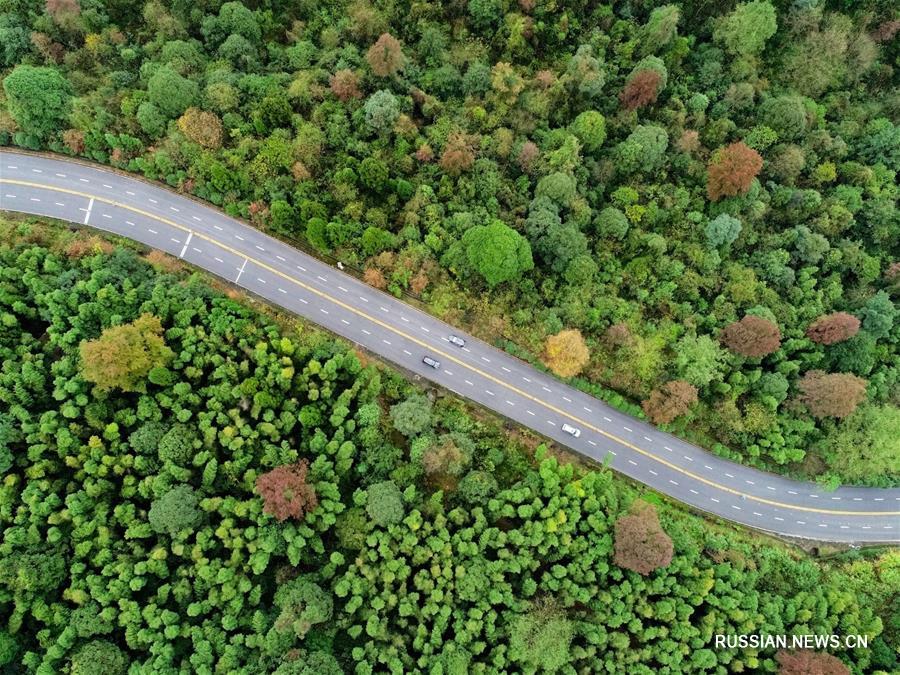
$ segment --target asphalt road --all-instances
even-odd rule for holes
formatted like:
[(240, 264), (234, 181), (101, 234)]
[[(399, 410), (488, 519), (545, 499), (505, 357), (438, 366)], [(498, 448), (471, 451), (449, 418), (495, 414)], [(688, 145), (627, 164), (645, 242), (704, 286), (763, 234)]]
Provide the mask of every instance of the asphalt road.
[[(613, 469), (695, 508), (756, 529), (789, 536), (827, 541), (861, 543), (900, 543), (900, 489), (842, 487), (830, 493), (817, 484), (798, 482), (730, 462), (622, 413), (495, 348), (231, 217), (160, 186), (84, 163), (1, 150), (0, 155), (0, 209), (58, 218), (124, 236), (176, 256), (324, 327), (430, 381), (478, 403), (600, 463), (607, 459)], [(564, 422), (582, 431), (577, 439), (561, 430)], [(447, 341), (451, 333), (466, 339), (462, 349)], [(422, 363), (426, 354), (441, 362), (437, 370)]]

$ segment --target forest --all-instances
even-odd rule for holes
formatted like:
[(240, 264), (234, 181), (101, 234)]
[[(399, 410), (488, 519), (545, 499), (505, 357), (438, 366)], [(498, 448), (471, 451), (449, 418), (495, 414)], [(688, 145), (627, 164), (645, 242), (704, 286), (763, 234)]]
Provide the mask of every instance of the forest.
[[(900, 550), (841, 551), (818, 560), (793, 547), (693, 515), (601, 467), (587, 468), (532, 436), (442, 391), (417, 388), (397, 372), (311, 325), (282, 315), (164, 255), (29, 219), (0, 224), (0, 672), (80, 675), (158, 673), (317, 675), (385, 673), (596, 673), (648, 675), (685, 673), (888, 674), (900, 669)], [(827, 652), (714, 649), (714, 634), (865, 634), (869, 648)]]
[(236, 1), (0, 0), (0, 143), (76, 156), (159, 180), (358, 269), (369, 283), (397, 294), (409, 293), (441, 317), (537, 363), (620, 406), (734, 460), (826, 484), (900, 485), (900, 218), (897, 207), (900, 160), (900, 16), (896, 3), (880, 0), (766, 0), (674, 3), (507, 0), (298, 2)]

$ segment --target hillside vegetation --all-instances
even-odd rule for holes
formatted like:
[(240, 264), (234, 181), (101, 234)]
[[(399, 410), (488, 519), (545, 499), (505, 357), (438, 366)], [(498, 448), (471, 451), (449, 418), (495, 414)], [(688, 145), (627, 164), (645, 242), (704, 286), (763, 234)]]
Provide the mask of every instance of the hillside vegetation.
[(900, 165), (897, 4), (807, 1), (589, 3), (479, 0), (448, 2), (147, 2), (143, 5), (99, 0), (5, 0), (0, 7), (0, 63), (5, 112), (0, 113), (0, 142), (82, 156), (158, 179), (365, 270), (366, 279), (376, 286), (419, 294), (434, 311), (490, 339), (507, 339), (553, 367), (546, 342), (563, 331), (578, 331), (586, 358), (555, 370), (620, 393), (655, 421), (690, 433), (704, 445), (746, 463), (823, 480), (887, 484), (900, 482), (898, 418), (900, 247), (897, 176)]
[[(152, 253), (146, 259), (94, 236), (61, 234), (36, 225), (1, 226), (0, 271), (0, 673), (119, 675), (145, 673), (324, 675), (343, 673), (674, 673), (776, 672), (889, 673), (898, 669), (900, 553), (852, 552), (842, 560), (821, 563), (680, 512), (650, 493), (639, 496), (607, 470), (582, 471), (451, 396), (414, 388), (399, 376), (306, 324), (273, 321)], [(870, 649), (836, 650), (833, 654), (714, 649), (714, 634), (867, 634)]]

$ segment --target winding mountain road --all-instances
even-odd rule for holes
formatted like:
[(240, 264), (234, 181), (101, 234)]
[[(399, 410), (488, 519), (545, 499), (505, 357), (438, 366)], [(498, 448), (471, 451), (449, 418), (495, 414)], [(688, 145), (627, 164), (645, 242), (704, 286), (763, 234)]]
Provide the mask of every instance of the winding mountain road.
[[(447, 324), (213, 208), (143, 180), (80, 162), (0, 149), (0, 209), (45, 216), (90, 226), (129, 238), (182, 259), (316, 323), (432, 382), (493, 410), (595, 461), (607, 460), (613, 469), (699, 510), (757, 529), (786, 536), (847, 543), (900, 543), (900, 489), (842, 487), (830, 493), (817, 484), (794, 481), (727, 461), (617, 410)], [(458, 347), (447, 340), (451, 333), (466, 338), (465, 347)], [(564, 423), (582, 430), (577, 438), (563, 431)], [(422, 363), (427, 354), (441, 363), (436, 369)]]

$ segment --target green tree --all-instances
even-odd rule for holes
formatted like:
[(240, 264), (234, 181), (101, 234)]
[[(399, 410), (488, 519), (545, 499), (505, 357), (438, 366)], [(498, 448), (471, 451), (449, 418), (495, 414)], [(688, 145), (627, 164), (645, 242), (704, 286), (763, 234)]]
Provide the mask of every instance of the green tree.
[(643, 125), (635, 128), (627, 138), (616, 147), (616, 156), (619, 168), (626, 173), (642, 172), (649, 173), (657, 169), (664, 160), (669, 141), (667, 132), (661, 127), (649, 125)]
[(386, 526), (398, 523), (402, 520), (405, 511), (401, 492), (393, 481), (385, 481), (370, 486), (367, 491), (366, 510), (371, 520), (377, 525)]
[(199, 507), (199, 500), (193, 488), (187, 485), (183, 485), (171, 489), (152, 503), (148, 513), (148, 521), (155, 532), (172, 536), (187, 530), (192, 531), (200, 525), (203, 519), (203, 513)]
[(168, 119), (177, 118), (198, 101), (200, 93), (197, 83), (180, 75), (169, 66), (162, 66), (148, 79), (148, 100)]
[(850, 480), (865, 480), (877, 477), (893, 478), (900, 475), (900, 434), (896, 433), (900, 426), (900, 408), (890, 404), (880, 405), (867, 404), (860, 407), (831, 431), (822, 442), (821, 447), (831, 467)]
[(43, 140), (64, 127), (71, 110), (71, 88), (66, 78), (56, 68), (18, 65), (2, 80), (8, 111), (22, 131)]
[(736, 240), (742, 229), (742, 224), (740, 220), (730, 215), (724, 213), (719, 215), (708, 223), (705, 229), (705, 233), (708, 246), (712, 248), (718, 248), (724, 246), (728, 246)]
[(675, 345), (675, 357), (674, 362), (679, 376), (691, 384), (698, 387), (704, 387), (713, 381), (722, 377), (722, 371), (726, 358), (726, 353), (713, 338), (707, 335), (686, 335)]
[(530, 246), (526, 239), (499, 220), (495, 220), (488, 225), (472, 227), (465, 232), (461, 240), (468, 262), (485, 280), (491, 289), (501, 283), (518, 278), (522, 273), (531, 270), (534, 265)]
[(757, 0), (740, 4), (731, 12), (719, 21), (714, 30), (713, 35), (714, 39), (724, 45), (729, 52), (737, 56), (754, 56), (762, 52), (768, 39), (775, 34), (777, 27), (776, 12), (774, 7), (768, 2), (764, 0)]
[(519, 615), (511, 624), (509, 642), (511, 659), (531, 669), (536, 669), (542, 672), (555, 672), (567, 664), (570, 658), (569, 649), (575, 633), (574, 625), (552, 601), (544, 599), (532, 603), (527, 613)]
[(114, 644), (106, 640), (94, 640), (81, 647), (72, 657), (70, 671), (71, 675), (92, 675), (98, 673), (113, 675), (123, 675), (128, 671), (129, 660), (125, 653)]
[(602, 146), (606, 138), (606, 128), (605, 119), (602, 114), (594, 110), (590, 110), (580, 113), (570, 125), (570, 129), (589, 153), (596, 153)]
[(394, 427), (403, 434), (407, 436), (417, 435), (427, 430), (431, 424), (432, 403), (426, 396), (419, 394), (413, 394), (403, 401), (391, 407), (390, 414)]
[(876, 339), (886, 338), (890, 333), (898, 313), (897, 309), (887, 292), (882, 290), (872, 296), (860, 311), (863, 329)]
[(378, 133), (383, 134), (391, 130), (400, 114), (399, 103), (394, 95), (385, 90), (379, 90), (368, 98), (364, 106), (365, 119), (367, 124)]

